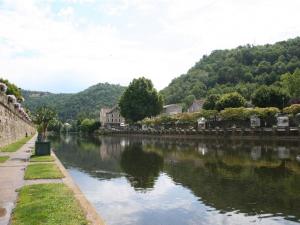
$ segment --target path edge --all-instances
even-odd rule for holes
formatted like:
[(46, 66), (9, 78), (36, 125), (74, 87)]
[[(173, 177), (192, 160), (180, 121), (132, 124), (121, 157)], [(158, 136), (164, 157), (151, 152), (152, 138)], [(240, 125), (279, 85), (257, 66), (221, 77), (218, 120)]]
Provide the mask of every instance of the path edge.
[(50, 154), (54, 157), (55, 161), (54, 161), (65, 177), (63, 178), (62, 179), (64, 184), (68, 186), (71, 190), (73, 192), (74, 196), (80, 204), (80, 205), (84, 212), (88, 221), (92, 224), (95, 225), (105, 225), (105, 222), (97, 212), (94, 206), (87, 200), (85, 196), (79, 188), (75, 183), (70, 175), (66, 169), (52, 150)]

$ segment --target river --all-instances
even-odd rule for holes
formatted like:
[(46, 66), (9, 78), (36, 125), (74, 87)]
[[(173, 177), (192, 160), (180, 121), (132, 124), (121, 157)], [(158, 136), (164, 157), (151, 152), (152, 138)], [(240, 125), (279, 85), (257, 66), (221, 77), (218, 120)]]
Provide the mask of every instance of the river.
[(245, 140), (211, 139), (202, 140), (129, 137), (92, 137), (86, 138), (73, 135), (52, 137), (52, 144), (58, 157), (67, 169), (88, 200), (92, 203), (108, 225), (125, 225), (129, 224), (144, 225), (235, 225), (248, 224), (279, 225), (300, 224), (300, 141), (258, 140)]

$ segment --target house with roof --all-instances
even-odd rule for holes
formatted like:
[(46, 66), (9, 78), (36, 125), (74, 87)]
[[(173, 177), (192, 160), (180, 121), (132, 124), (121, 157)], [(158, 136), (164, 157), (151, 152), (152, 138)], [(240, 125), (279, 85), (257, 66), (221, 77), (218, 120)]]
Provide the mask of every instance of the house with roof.
[(125, 124), (125, 118), (121, 116), (120, 111), (120, 109), (118, 105), (117, 105), (111, 108), (102, 108), (100, 111), (100, 121), (102, 126), (105, 127), (119, 127)]
[(187, 112), (191, 113), (200, 111), (203, 107), (203, 105), (205, 101), (205, 99), (201, 99), (197, 100), (194, 100), (194, 101), (191, 106), (187, 109)]
[(182, 113), (183, 108), (182, 107), (180, 104), (169, 104), (171, 105), (167, 105), (163, 106), (163, 114), (168, 115), (175, 115), (181, 113)]

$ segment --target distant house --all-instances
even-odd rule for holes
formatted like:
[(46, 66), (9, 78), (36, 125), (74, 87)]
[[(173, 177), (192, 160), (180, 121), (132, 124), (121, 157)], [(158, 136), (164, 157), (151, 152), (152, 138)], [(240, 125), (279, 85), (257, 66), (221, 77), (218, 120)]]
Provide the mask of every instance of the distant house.
[(200, 111), (203, 107), (203, 105), (205, 101), (204, 99), (199, 99), (201, 100), (194, 100), (194, 101), (191, 106), (187, 109), (187, 112), (191, 113)]
[(118, 127), (122, 126), (125, 122), (125, 119), (121, 116), (119, 107), (117, 106), (112, 107), (114, 108), (102, 108), (100, 111), (100, 121), (102, 125), (102, 126), (107, 127)]
[(171, 105), (167, 105), (163, 106), (163, 114), (170, 115), (175, 115), (179, 113), (182, 113), (182, 106), (178, 104), (169, 104)]
[(110, 110), (111, 112), (111, 108), (110, 108), (104, 107), (106, 108), (101, 108), (100, 113), (100, 122), (102, 127), (106, 127), (105, 126), (108, 121), (107, 120), (107, 114)]

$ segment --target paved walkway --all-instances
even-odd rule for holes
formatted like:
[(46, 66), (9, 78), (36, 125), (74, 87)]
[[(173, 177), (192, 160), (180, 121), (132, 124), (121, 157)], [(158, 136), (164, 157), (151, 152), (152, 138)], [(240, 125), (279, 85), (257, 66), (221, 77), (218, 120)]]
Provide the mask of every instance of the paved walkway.
[(17, 194), (16, 190), (20, 188), (24, 185), (24, 171), (28, 164), (28, 160), (31, 154), (31, 152), (34, 146), (34, 142), (37, 136), (34, 136), (31, 140), (21, 147), (17, 152), (9, 153), (1, 153), (1, 157), (6, 155), (10, 157), (5, 163), (0, 163), (0, 225), (8, 225), (10, 220), (10, 216), (13, 208), (17, 199)]
[[(80, 190), (74, 182), (64, 167), (53, 152), (52, 155), (55, 159), (54, 162), (43, 162), (46, 163), (52, 163), (56, 164), (61, 171), (65, 177), (61, 179), (44, 179), (28, 180), (24, 180), (24, 175), (26, 167), (29, 165), (29, 159), (36, 139), (36, 135), (28, 142), (23, 146), (16, 152), (12, 153), (0, 153), (0, 156), (4, 156), (6, 155), (10, 157), (5, 163), (0, 164), (0, 225), (8, 225), (10, 221), (11, 214), (16, 202), (18, 193), (15, 191), (26, 185), (38, 184), (55, 183), (63, 183), (67, 185), (73, 192), (75, 197), (79, 202), (86, 215), (87, 218), (92, 225), (103, 225), (105, 224), (102, 219), (97, 213), (95, 209), (88, 201)], [(31, 164), (35, 164), (33, 161)], [(42, 162), (36, 162), (39, 163), (44, 163)]]

